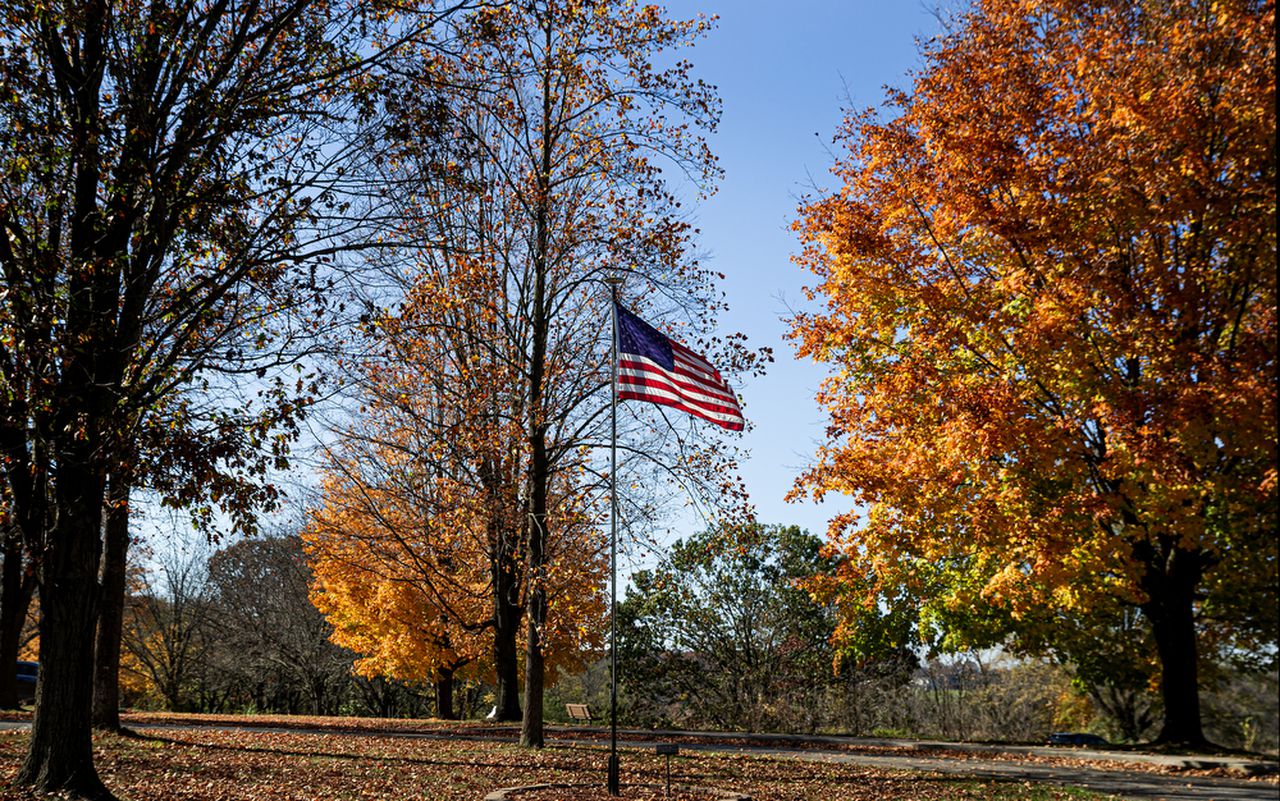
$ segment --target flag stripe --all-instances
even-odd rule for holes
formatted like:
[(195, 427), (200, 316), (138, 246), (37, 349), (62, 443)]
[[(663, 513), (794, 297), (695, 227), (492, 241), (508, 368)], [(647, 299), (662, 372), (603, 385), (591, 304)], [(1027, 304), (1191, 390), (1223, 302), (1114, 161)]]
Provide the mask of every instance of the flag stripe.
[(683, 345), (673, 340), (668, 340), (674, 353), (682, 356), (698, 370), (704, 373), (714, 376), (715, 380), (721, 383), (724, 383), (717, 369), (708, 362), (701, 356)]
[(659, 379), (641, 376), (628, 376), (620, 378), (619, 385), (620, 392), (630, 392), (638, 394), (652, 393), (681, 398), (690, 403), (706, 410), (727, 413), (736, 413), (737, 409), (736, 405), (721, 397), (691, 397), (669, 382)]
[(621, 354), (619, 368), (625, 375), (659, 374), (687, 392), (718, 397), (728, 402), (736, 403), (736, 396), (722, 380), (717, 383), (711, 383), (705, 374), (690, 370), (678, 360), (675, 371), (667, 371), (643, 357), (637, 357), (630, 354)]
[(729, 430), (740, 431), (745, 427), (741, 417), (736, 414), (718, 414), (701, 410), (691, 406), (679, 399), (647, 394), (619, 392), (619, 400), (633, 399), (672, 407), (711, 422)]
[(743, 430), (745, 423), (736, 395), (713, 365), (699, 354), (672, 340), (620, 306), (615, 304), (619, 332), (617, 390), (619, 399), (631, 399), (660, 404), (679, 409), (731, 430)]
[(642, 383), (621, 382), (619, 388), (619, 398), (628, 397), (641, 400), (652, 399), (656, 402), (663, 400), (686, 405), (690, 410), (724, 419), (740, 419), (740, 413), (736, 407), (725, 404), (717, 404), (701, 402), (691, 402), (687, 397), (658, 381), (646, 381)]
[(736, 399), (732, 394), (708, 388), (704, 384), (682, 381), (679, 377), (668, 374), (664, 375), (655, 371), (637, 367), (632, 363), (625, 361), (619, 365), (619, 385), (639, 385), (662, 388), (685, 397), (691, 402), (707, 405), (737, 408)]

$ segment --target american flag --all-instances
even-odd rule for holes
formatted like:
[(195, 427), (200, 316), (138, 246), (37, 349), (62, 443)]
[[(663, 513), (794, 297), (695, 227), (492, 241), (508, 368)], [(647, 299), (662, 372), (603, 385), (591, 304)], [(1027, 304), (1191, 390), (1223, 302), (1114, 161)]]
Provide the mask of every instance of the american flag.
[(618, 359), (617, 394), (618, 399), (635, 399), (674, 407), (730, 430), (739, 431), (744, 428), (745, 420), (734, 392), (716, 369), (702, 357), (681, 344), (672, 340), (615, 302)]

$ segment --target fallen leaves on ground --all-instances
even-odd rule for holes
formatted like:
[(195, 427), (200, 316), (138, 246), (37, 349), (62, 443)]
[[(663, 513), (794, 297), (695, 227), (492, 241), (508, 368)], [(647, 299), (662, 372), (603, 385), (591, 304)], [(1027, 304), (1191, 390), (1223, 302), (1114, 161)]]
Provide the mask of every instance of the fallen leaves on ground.
[(605, 787), (596, 785), (585, 787), (552, 787), (521, 791), (510, 794), (510, 801), (593, 801), (717, 801), (722, 798), (721, 794), (711, 790), (702, 788), (671, 788), (670, 795), (667, 795), (665, 786), (621, 786), (619, 796), (611, 796)]
[[(1232, 778), (1274, 783), (1280, 782), (1280, 775), (1276, 771), (1248, 776), (1228, 768), (1189, 768), (1174, 764), (1128, 759), (1126, 751), (1116, 751), (1112, 759), (1095, 752), (1086, 755), (1067, 748), (1056, 754), (1032, 753), (1017, 745), (987, 749), (981, 745), (921, 743), (886, 744), (834, 739), (813, 740), (800, 737), (737, 735), (711, 733), (651, 734), (628, 731), (625, 737), (628, 743), (673, 742), (683, 744), (702, 744), (729, 748), (776, 747), (799, 750), (839, 751), (872, 755), (913, 756), (944, 759), (1013, 762), (1107, 770)], [(478, 721), (454, 721), (374, 718), (273, 715), (226, 715), (149, 712), (122, 715), (125, 724), (133, 723), (278, 728), (342, 732), (441, 733), (460, 731), (470, 736), (517, 737), (518, 724), (495, 724)], [(549, 726), (548, 736), (563, 740), (597, 742), (605, 731), (587, 728)], [(1187, 755), (1188, 760), (1195, 761), (1196, 755)]]
[[(604, 781), (607, 752), (598, 746), (554, 745), (534, 752), (508, 743), (257, 730), (209, 729), (167, 731), (136, 737), (103, 735), (95, 738), (95, 760), (102, 778), (122, 799), (180, 801), (345, 801), (422, 799), (426, 801), (479, 801), (493, 789), (539, 783), (577, 785), (585, 795), (563, 787), (560, 795), (526, 796), (527, 801), (593, 801)], [(688, 753), (671, 760), (673, 784), (724, 789), (750, 794), (757, 801), (810, 801), (827, 797), (854, 801), (923, 801), (999, 799), (1044, 801), (1101, 799), (1095, 795), (1049, 787), (985, 783), (934, 774), (908, 773), (744, 755)], [(665, 780), (664, 760), (654, 754), (626, 751), (622, 763), (622, 782), (630, 786)], [(0, 783), (7, 788), (26, 753), (27, 732), (0, 733)], [(17, 801), (28, 797), (12, 789), (2, 789), (0, 801)]]

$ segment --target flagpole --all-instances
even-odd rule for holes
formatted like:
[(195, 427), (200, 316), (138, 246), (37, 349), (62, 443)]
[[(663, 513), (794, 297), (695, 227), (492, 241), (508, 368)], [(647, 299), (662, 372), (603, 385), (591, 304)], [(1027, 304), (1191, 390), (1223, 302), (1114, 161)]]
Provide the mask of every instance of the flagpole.
[(611, 666), (610, 709), (610, 754), (608, 762), (608, 793), (612, 796), (620, 796), (619, 771), (619, 761), (617, 749), (617, 524), (618, 515), (617, 474), (618, 326), (617, 316), (618, 288), (622, 282), (622, 277), (612, 277), (605, 280), (611, 286), (611, 309), (612, 331), (611, 358), (611, 434), (610, 449), (611, 459), (610, 482), (611, 526), (610, 560), (611, 568), (611, 630), (610, 653)]

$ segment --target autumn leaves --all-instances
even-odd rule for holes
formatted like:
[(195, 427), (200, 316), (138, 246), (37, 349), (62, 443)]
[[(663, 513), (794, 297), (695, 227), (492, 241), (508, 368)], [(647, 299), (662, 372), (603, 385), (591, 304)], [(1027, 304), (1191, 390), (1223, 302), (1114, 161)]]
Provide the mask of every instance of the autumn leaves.
[[(912, 92), (891, 95), (888, 115), (851, 114), (841, 137), (845, 150), (835, 169), (840, 191), (808, 201), (795, 228), (806, 246), (798, 261), (816, 274), (821, 311), (792, 321), (798, 351), (838, 368), (819, 396), (830, 412), (832, 436), (799, 486), (805, 493), (847, 492), (866, 505), (865, 521), (837, 520), (837, 546), (848, 558), (836, 594), (852, 590), (844, 635), (853, 644), (860, 624), (876, 608), (912, 607), (922, 640), (982, 646), (1007, 641), (1084, 665), (1114, 646), (1124, 610), (1136, 607), (1156, 653), (1146, 667), (1165, 704), (1164, 741), (1200, 743), (1197, 661), (1275, 639), (1275, 615), (1214, 615), (1243, 597), (1275, 599), (1275, 458), (1274, 8), (1266, 3), (1085, 4), (991, 1), (978, 4), (948, 35), (931, 44)], [(1087, 681), (1119, 681), (1103, 667)]]
[[(407, 243), (382, 264), (390, 293), (369, 300), (376, 309), (359, 336), (358, 417), (343, 429), (325, 467), (324, 498), (303, 535), (317, 575), (313, 599), (336, 627), (335, 640), (362, 653), (361, 672), (448, 683), (455, 676), (493, 676), (499, 720), (522, 720), (522, 743), (542, 744), (542, 689), (559, 671), (596, 657), (603, 645), (608, 548), (605, 538), (609, 387), (609, 276), (627, 276), (625, 292), (642, 306), (680, 312), (698, 335), (710, 329), (712, 276), (687, 255), (692, 233), (657, 162), (677, 162), (702, 190), (715, 181), (716, 167), (699, 134), (714, 126), (719, 108), (713, 92), (689, 76), (690, 64), (660, 57), (703, 36), (707, 22), (667, 20), (655, 8), (582, 2), (488, 6), (449, 20), (437, 33), (455, 46), (443, 49), (433, 42), (404, 50), (378, 90), (389, 99), (376, 134), (382, 201), (395, 211), (395, 240)], [(654, 468), (720, 502), (727, 453), (715, 439), (689, 443), (689, 453), (707, 453), (699, 463), (642, 446), (663, 431), (623, 421), (624, 434), (634, 429), (631, 475)], [(643, 515), (661, 481), (645, 485), (626, 506)], [(735, 344), (717, 354), (730, 369), (747, 361)]]

